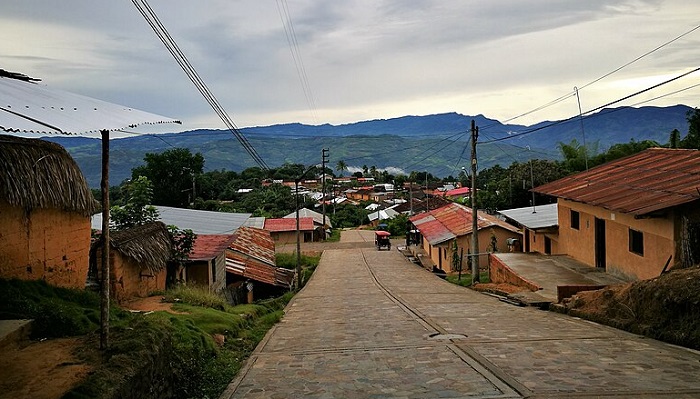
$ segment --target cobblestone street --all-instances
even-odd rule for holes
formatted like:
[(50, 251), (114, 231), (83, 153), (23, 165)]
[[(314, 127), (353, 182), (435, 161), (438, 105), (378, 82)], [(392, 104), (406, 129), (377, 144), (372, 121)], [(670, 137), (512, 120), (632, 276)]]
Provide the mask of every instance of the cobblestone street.
[[(451, 284), (412, 264), (397, 251), (381, 251), (365, 248), (326, 250), (311, 281), (291, 302), (282, 321), (270, 331), (221, 398), (521, 398), (598, 398), (603, 397), (700, 398), (700, 353), (560, 314), (510, 305), (490, 296)], [(357, 242), (370, 240), (372, 231), (356, 233)]]

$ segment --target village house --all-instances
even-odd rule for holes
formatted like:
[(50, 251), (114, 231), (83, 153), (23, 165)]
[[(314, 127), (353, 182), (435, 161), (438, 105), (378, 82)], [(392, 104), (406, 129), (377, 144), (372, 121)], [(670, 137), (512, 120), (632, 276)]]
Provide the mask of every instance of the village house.
[[(296, 243), (297, 239), (297, 233), (296, 218), (269, 218), (264, 220), (264, 229), (270, 232), (271, 236), (276, 243), (283, 244)], [(310, 242), (319, 240), (321, 235), (316, 232), (316, 228), (312, 217), (299, 217), (300, 242)]]
[[(145, 297), (156, 291), (164, 291), (166, 287), (167, 270), (166, 266), (171, 256), (172, 246), (169, 233), (164, 223), (160, 222), (153, 222), (138, 226), (123, 230), (110, 232), (110, 296), (120, 303), (139, 297)], [(91, 263), (91, 272), (99, 282), (101, 270), (102, 246), (99, 240), (93, 244)]]
[[(462, 269), (466, 269), (466, 256), (469, 252), (471, 247), (472, 227), (472, 209), (456, 203), (451, 203), (440, 208), (408, 218), (419, 233), (420, 241), (417, 245), (425, 253), (431, 262), (422, 261), (424, 267), (429, 263), (446, 272), (452, 272), (453, 258), (455, 254), (463, 259)], [(479, 210), (477, 223), (479, 246), (479, 253), (484, 254), (488, 252), (508, 252), (507, 239), (519, 238), (520, 234), (517, 228)]]
[(252, 302), (254, 293), (258, 297), (273, 293), (279, 293), (283, 290), (287, 290), (293, 285), (295, 271), (276, 267), (275, 243), (268, 231), (252, 227), (240, 227), (234, 235), (233, 240), (226, 250), (226, 285), (233, 288), (245, 285), (248, 292), (248, 300)]
[(512, 252), (536, 252), (547, 255), (559, 254), (558, 235), (558, 216), (557, 203), (504, 210), (498, 212), (506, 218), (506, 221), (520, 228), (522, 235), (520, 241), (511, 241), (508, 249)]
[(700, 194), (698, 190), (700, 171), (700, 151), (694, 150), (651, 148), (634, 155), (619, 159), (535, 188), (535, 192), (556, 197), (558, 205), (559, 235), (559, 252), (567, 254), (580, 262), (628, 277), (646, 279), (659, 276), (664, 269), (674, 266), (686, 266), (700, 262), (700, 245), (698, 235), (700, 231)]
[(226, 250), (235, 239), (235, 235), (231, 234), (224, 235), (198, 235), (194, 243), (192, 250), (188, 255), (188, 259), (184, 263), (185, 269), (185, 279), (188, 285), (196, 285), (207, 287), (210, 292), (217, 292), (222, 290), (226, 284)]
[(88, 271), (91, 234), (90, 216), (98, 206), (78, 166), (64, 148), (57, 144), (41, 140), (0, 135), (0, 235), (0, 277), (30, 280), (43, 280), (52, 285), (75, 288), (85, 288)]
[[(309, 217), (313, 219), (314, 226), (317, 228), (332, 228), (332, 225), (329, 214), (326, 214), (324, 226), (324, 219), (323, 214), (306, 208), (300, 208), (299, 211), (299, 218), (305, 218)], [(283, 217), (289, 219), (296, 219), (296, 211), (295, 211)]]

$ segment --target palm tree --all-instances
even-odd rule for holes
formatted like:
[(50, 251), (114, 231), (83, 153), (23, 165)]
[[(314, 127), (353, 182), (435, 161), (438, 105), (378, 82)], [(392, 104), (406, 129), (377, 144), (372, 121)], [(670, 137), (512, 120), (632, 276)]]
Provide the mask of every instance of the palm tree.
[(340, 174), (341, 178), (343, 176), (343, 172), (348, 170), (347, 164), (343, 160), (339, 160), (336, 165), (336, 170), (341, 173)]

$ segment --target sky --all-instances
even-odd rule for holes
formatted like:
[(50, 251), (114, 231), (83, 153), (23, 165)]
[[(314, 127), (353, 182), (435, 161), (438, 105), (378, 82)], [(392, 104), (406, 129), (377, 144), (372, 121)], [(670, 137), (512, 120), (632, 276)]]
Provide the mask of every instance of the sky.
[[(150, 0), (150, 5), (213, 94), (239, 128), (298, 122), (312, 125), (353, 123), (358, 121), (451, 112), (485, 116), (505, 122), (566, 95), (565, 100), (509, 122), (526, 125), (578, 115), (579, 107), (573, 89), (580, 86), (579, 99), (584, 112), (700, 67), (700, 28), (592, 84), (588, 84), (700, 25), (700, 2), (684, 0), (633, 0), (629, 1), (577, 0), (409, 0), (287, 0), (210, 0), (204, 1)], [(221, 129), (226, 127), (189, 80), (130, 1), (56, 0), (0, 0), (0, 68), (42, 79), (42, 84), (182, 120), (182, 126), (164, 125), (170, 131), (204, 128)], [(700, 71), (615, 105), (681, 105), (700, 107)], [(288, 14), (293, 25), (282, 23)], [(292, 44), (286, 35), (293, 29)]]

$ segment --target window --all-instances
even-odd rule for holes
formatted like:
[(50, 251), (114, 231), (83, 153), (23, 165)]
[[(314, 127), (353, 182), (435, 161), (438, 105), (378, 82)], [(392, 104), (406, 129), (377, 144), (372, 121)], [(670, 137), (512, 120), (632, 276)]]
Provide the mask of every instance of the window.
[(570, 213), (570, 218), (571, 228), (574, 229), (579, 230), (580, 222), (580, 215), (578, 211), (571, 210)]
[(635, 230), (629, 229), (629, 251), (638, 255), (643, 256), (644, 252), (643, 233)]

